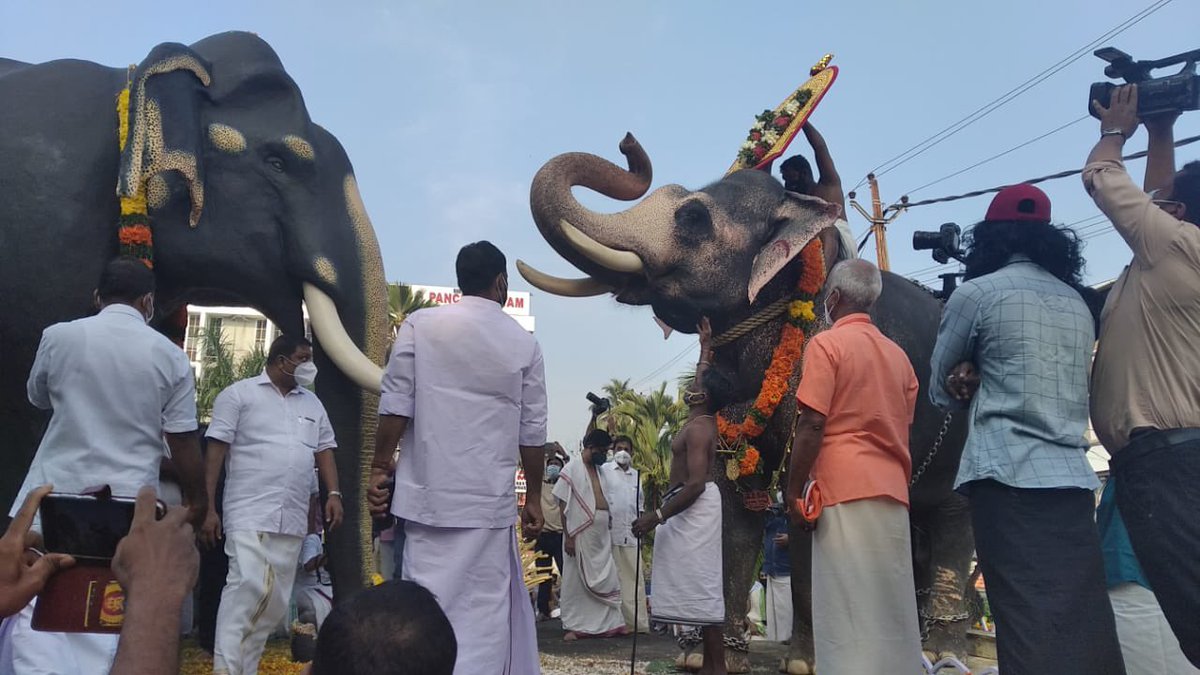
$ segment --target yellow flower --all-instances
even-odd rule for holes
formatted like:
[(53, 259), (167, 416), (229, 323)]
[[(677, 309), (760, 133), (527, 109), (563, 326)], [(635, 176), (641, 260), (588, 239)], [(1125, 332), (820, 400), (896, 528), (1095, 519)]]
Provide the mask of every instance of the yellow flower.
[(814, 303), (811, 301), (805, 301), (797, 300), (789, 304), (789, 316), (793, 319), (802, 319), (805, 321), (814, 321), (816, 318), (814, 310)]

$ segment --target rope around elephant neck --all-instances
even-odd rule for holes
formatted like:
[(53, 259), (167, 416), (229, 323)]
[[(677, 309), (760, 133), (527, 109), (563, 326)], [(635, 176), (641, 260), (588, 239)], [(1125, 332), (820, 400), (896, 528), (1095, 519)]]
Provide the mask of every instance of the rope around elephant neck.
[(755, 314), (738, 324), (733, 328), (713, 339), (712, 346), (719, 347), (727, 345), (770, 322), (783, 313), (793, 299), (786, 296), (777, 300)]

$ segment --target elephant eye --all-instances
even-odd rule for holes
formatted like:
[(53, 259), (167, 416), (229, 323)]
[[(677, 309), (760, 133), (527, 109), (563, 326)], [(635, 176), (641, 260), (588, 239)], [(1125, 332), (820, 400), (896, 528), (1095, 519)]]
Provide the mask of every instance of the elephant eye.
[(685, 202), (676, 210), (675, 217), (676, 224), (681, 227), (692, 229), (702, 229), (707, 228), (711, 225), (709, 210), (701, 201), (693, 199)]
[(278, 157), (272, 156), (267, 158), (266, 162), (270, 165), (273, 170), (280, 173), (284, 172), (285, 166), (283, 160)]

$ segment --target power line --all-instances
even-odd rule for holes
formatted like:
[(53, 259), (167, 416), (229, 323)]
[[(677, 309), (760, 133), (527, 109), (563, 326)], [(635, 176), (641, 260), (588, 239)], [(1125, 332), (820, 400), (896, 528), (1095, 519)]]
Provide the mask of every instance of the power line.
[[(908, 209), (933, 204), (951, 202), (997, 192), (1013, 185), (1022, 183), (1035, 184), (1068, 177), (1082, 173), (1082, 168), (1070, 170), (986, 189), (974, 191), (958, 195), (926, 200), (908, 204), (904, 207)], [(1181, 147), (1200, 140), (1200, 134), (1177, 141), (1173, 146)], [(1121, 157), (1125, 161), (1143, 158), (1147, 155), (1147, 151), (1142, 151)]]
[[(965, 117), (877, 166), (868, 173), (879, 177), (922, 154), (1003, 106), (1084, 56), (1095, 46), (1127, 30), (1170, 3), (1173, 0), (1157, 0), (1149, 6), (1039, 73), (971, 113)], [(865, 177), (853, 188), (856, 190), (868, 181)]]
[(1091, 117), (1086, 114), (1074, 120), (1013, 147), (984, 159), (964, 168), (908, 191), (902, 194), (910, 195), (984, 165), (1043, 139)]
[(698, 343), (693, 342), (669, 360), (648, 374), (637, 380), (630, 386), (634, 389), (659, 376), (668, 369), (697, 347)]

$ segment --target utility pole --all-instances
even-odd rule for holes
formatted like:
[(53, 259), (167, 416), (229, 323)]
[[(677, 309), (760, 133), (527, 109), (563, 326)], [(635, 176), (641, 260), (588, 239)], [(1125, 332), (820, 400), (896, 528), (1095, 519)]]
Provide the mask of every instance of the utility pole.
[(852, 191), (848, 195), (851, 204), (871, 225), (871, 232), (876, 240), (877, 265), (880, 270), (888, 271), (890, 267), (888, 256), (886, 238), (886, 226), (896, 219), (904, 209), (908, 201), (908, 196), (901, 197), (901, 204), (883, 207), (876, 176), (872, 173), (867, 176), (871, 191), (872, 209), (869, 214), (860, 204), (855, 201), (856, 193)]

